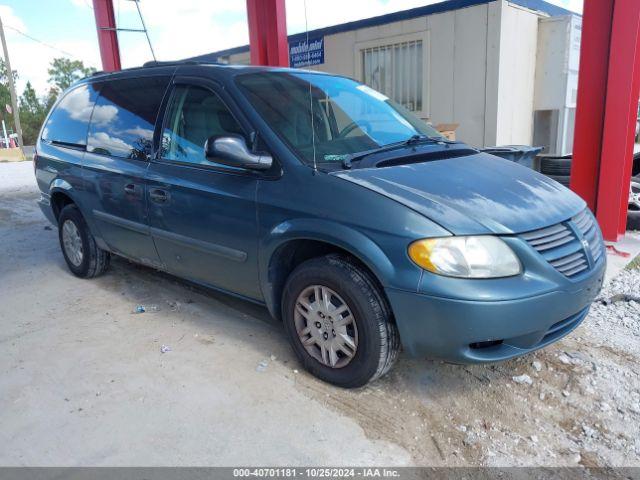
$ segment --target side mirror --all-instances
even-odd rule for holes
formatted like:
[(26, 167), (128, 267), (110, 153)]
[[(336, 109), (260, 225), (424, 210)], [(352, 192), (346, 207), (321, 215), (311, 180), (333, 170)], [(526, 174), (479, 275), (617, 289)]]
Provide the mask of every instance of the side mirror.
[(225, 136), (221, 137), (212, 137), (207, 140), (205, 144), (205, 154), (208, 159), (223, 164), (234, 167), (256, 170), (266, 170), (270, 168), (272, 164), (272, 157), (266, 154), (255, 154), (249, 151), (245, 139), (239, 136)]

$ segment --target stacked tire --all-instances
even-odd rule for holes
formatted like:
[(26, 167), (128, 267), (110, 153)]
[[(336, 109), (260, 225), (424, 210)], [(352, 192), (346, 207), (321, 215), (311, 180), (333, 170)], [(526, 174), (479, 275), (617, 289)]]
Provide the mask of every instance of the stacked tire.
[[(627, 220), (627, 229), (632, 230), (640, 230), (640, 151), (634, 155), (634, 157), (631, 186)], [(543, 157), (540, 161), (540, 172), (548, 177), (553, 179), (567, 187), (569, 187), (571, 164), (572, 159), (571, 155), (560, 157)]]
[(560, 157), (543, 157), (540, 161), (540, 172), (545, 175), (560, 183), (568, 188), (569, 186), (571, 166), (571, 155)]
[(627, 220), (627, 230), (640, 230), (640, 175), (632, 178)]

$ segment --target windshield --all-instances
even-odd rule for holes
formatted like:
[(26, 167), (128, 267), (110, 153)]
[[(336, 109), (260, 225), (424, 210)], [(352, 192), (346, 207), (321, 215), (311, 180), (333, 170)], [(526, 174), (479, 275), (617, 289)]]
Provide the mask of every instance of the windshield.
[(273, 72), (242, 75), (236, 80), (258, 112), (275, 132), (288, 143), (305, 163), (313, 166), (315, 142), (315, 160), (318, 166), (339, 166), (346, 156), (405, 141), (416, 135), (424, 135), (432, 137), (442, 137), (437, 131), (403, 107), (377, 91), (350, 79), (322, 74)]

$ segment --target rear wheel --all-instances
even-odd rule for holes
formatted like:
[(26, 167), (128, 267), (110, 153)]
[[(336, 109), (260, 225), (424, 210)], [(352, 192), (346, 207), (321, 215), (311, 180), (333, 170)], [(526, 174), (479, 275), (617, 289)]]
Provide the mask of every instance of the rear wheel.
[(71, 204), (64, 207), (58, 218), (59, 232), (59, 239), (63, 255), (69, 268), (74, 275), (83, 278), (91, 278), (102, 274), (108, 267), (110, 259), (110, 253), (99, 248), (90, 232), (80, 211), (75, 205)]
[(359, 387), (384, 375), (391, 367), (397, 358), (400, 347), (397, 329), (384, 296), (368, 272), (345, 257), (338, 254), (307, 260), (295, 269), (286, 282), (282, 300), (282, 307), (284, 326), (296, 354), (305, 368), (320, 379), (339, 386), (349, 388)]

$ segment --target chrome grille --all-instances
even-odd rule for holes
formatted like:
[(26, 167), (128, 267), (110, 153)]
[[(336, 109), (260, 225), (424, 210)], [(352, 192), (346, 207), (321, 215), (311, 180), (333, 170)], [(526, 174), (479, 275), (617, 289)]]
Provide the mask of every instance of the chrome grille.
[(604, 251), (604, 243), (601, 234), (594, 217), (586, 208), (583, 212), (572, 218), (572, 221), (582, 234), (585, 240), (589, 243), (589, 247), (594, 263), (596, 263), (601, 257)]
[[(569, 222), (564, 222), (555, 225), (519, 235), (539, 253), (558, 271), (567, 277), (573, 277), (589, 269), (589, 262), (584, 246)], [(584, 239), (588, 241), (590, 253), (594, 263), (598, 261), (603, 253), (604, 247), (601, 235), (594, 218), (588, 210), (584, 211), (572, 218), (571, 221), (576, 229), (580, 231)]]

